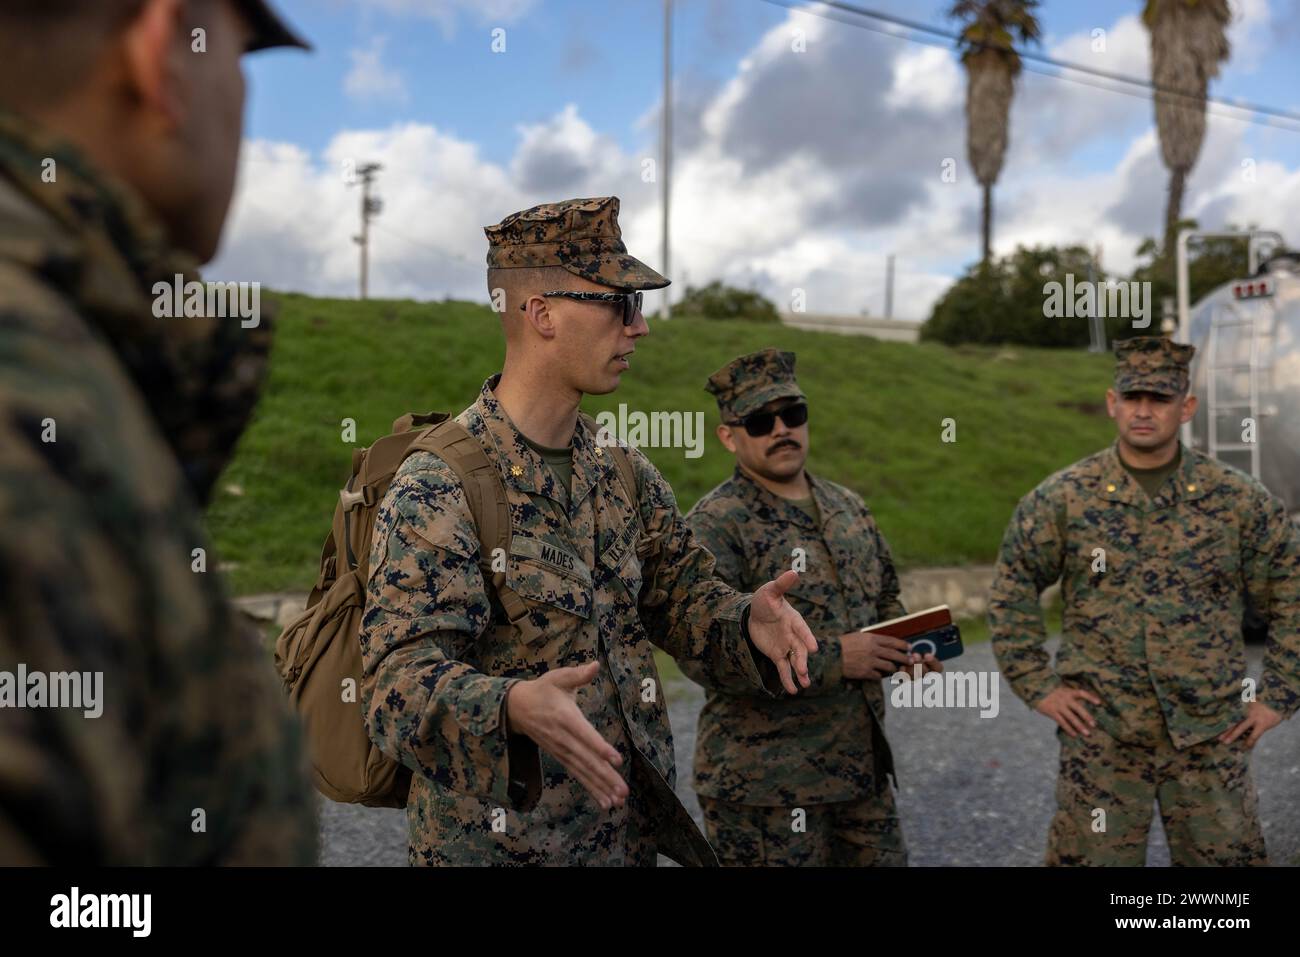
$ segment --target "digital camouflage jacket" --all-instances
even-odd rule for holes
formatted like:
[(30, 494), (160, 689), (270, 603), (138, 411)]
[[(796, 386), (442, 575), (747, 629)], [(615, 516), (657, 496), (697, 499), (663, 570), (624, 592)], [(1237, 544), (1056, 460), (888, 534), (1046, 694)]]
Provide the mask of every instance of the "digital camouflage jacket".
[[(672, 738), (653, 645), (696, 665), (704, 681), (738, 690), (781, 689), (775, 668), (741, 634), (748, 598), (714, 579), (712, 556), (696, 542), (679, 513), (670, 487), (642, 452), (630, 450), (641, 500), (627, 502), (614, 462), (581, 418), (574, 435), (571, 494), (558, 486), (554, 474), (516, 429), (493, 394), (494, 377), (458, 419), (500, 467), (509, 503), (512, 537), (509, 555), (501, 556), (508, 585), (528, 606), (529, 632), (515, 628), (485, 582), (478, 561), (479, 542), (468, 505), (455, 474), (434, 453), (414, 453), (400, 467), (377, 515), (362, 639), (366, 676), (376, 682), (367, 713), (371, 737), (381, 749), (414, 770), (408, 805), (412, 864), (654, 864), (656, 850), (685, 864), (716, 864), (713, 853), (676, 796)], [(605, 813), (560, 764), (523, 736), (506, 734), (504, 698), (512, 683), (594, 660), (603, 664), (596, 681), (578, 691), (577, 703), (598, 732), (621, 752), (631, 796), (626, 806)]]
[(94, 170), (76, 151), (0, 114), (0, 673), (102, 673), (102, 715), (88, 718), (83, 709), (0, 707), (0, 863), (153, 864), (313, 864), (316, 827), (297, 728), (274, 681), (269, 651), (229, 605), (201, 523), (201, 508), (251, 413), (266, 364), (269, 328), (243, 329), (238, 319), (155, 319), (151, 305), (153, 283), (196, 278), (192, 262), (169, 248), (161, 228), (135, 195)]
[[(1182, 463), (1152, 499), (1122, 466), (1114, 445), (1049, 477), (1020, 501), (1003, 538), (989, 604), (990, 635), (1002, 671), (1016, 693), (1032, 708), (1061, 683), (1093, 691), (1104, 703), (1092, 711), (1102, 729), (1124, 743), (1154, 745), (1166, 731), (1176, 747), (1185, 748), (1214, 737), (1244, 717), (1247, 672), (1242, 623), (1247, 596), (1271, 627), (1257, 699), (1288, 718), (1300, 707), (1300, 543), (1282, 502), (1249, 476), (1195, 450), (1182, 448)], [(1064, 603), (1063, 636), (1054, 666), (1048, 658), (1039, 592), (1060, 578)]]
[[(892, 755), (883, 733), (884, 701), (882, 682), (843, 678), (840, 635), (906, 613), (899, 597), (899, 583), (888, 546), (868, 508), (853, 491), (826, 480), (808, 477), (822, 519), (820, 530), (805, 511), (766, 490), (738, 468), (733, 477), (703, 497), (686, 518), (703, 544), (715, 554), (717, 575), (737, 589), (751, 589), (794, 567), (802, 577), (786, 597), (803, 616), (819, 642), (819, 652), (808, 659), (812, 686), (796, 696), (760, 697), (741, 689), (710, 690), (700, 717), (695, 758), (695, 783), (698, 794), (736, 803), (783, 806), (856, 800), (884, 787), (893, 769)], [(695, 677), (689, 664), (682, 669)]]

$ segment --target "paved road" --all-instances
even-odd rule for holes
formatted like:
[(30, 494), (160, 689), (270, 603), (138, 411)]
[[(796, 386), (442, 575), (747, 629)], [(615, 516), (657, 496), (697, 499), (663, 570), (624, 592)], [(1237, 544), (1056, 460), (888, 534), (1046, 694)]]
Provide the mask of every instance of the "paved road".
[[(1027, 709), (999, 676), (998, 717), (982, 720), (974, 710), (892, 709), (886, 720), (898, 763), (899, 805), (913, 866), (1014, 865), (1041, 865), (1047, 830), (1054, 808), (1054, 787), (1058, 748), (1052, 723)], [(1266, 735), (1256, 749), (1253, 766), (1260, 797), (1260, 813), (1272, 862), (1300, 866), (1300, 718), (1284, 723)], [(368, 809), (322, 801), (323, 865), (405, 865), (405, 812)], [(685, 679), (667, 686), (679, 773), (678, 792), (698, 820), (698, 803), (690, 785), (696, 721), (703, 699), (702, 689)], [(990, 644), (973, 645), (961, 660), (961, 670), (994, 671)], [(1158, 816), (1154, 814), (1148, 865), (1169, 865), (1169, 854)], [(1262, 648), (1249, 647), (1252, 674), (1259, 674)]]

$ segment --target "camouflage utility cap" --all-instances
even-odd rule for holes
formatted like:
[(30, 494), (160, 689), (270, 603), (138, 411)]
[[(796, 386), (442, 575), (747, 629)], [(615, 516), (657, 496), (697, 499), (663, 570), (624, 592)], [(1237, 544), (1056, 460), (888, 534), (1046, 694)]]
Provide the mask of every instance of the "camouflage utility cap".
[(617, 220), (620, 205), (618, 197), (601, 197), (544, 204), (507, 216), (497, 225), (484, 227), (489, 243), (487, 262), (489, 268), (513, 268), (561, 266), (570, 272), (589, 280), (619, 289), (635, 290), (656, 289), (668, 286), (670, 281), (628, 253)]
[(1114, 388), (1119, 393), (1145, 391), (1165, 395), (1177, 395), (1187, 391), (1189, 384), (1188, 367), (1196, 347), (1187, 344), (1175, 343), (1166, 337), (1137, 337), (1115, 342), (1115, 352), (1117, 359)]
[(781, 398), (805, 398), (794, 377), (795, 353), (771, 348), (736, 358), (709, 377), (706, 390), (715, 396), (724, 421), (736, 421), (760, 409), (768, 403)]
[(296, 34), (266, 0), (236, 0), (236, 4), (253, 29), (253, 37), (246, 52), (251, 52), (278, 47), (297, 47), (310, 50), (310, 45)]

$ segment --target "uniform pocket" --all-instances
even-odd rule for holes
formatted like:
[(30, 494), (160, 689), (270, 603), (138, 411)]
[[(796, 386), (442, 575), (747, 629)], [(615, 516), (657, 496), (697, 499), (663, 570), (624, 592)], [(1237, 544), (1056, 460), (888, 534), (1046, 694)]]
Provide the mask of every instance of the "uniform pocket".
[(1174, 564), (1179, 578), (1190, 588), (1202, 588), (1210, 586), (1228, 586), (1239, 580), (1240, 566), (1239, 556), (1225, 535), (1216, 535), (1174, 552), (1170, 559)]
[(829, 597), (824, 591), (806, 582), (801, 582), (798, 587), (787, 592), (785, 596), (790, 605), (807, 621), (820, 622), (826, 617)]
[(529, 605), (529, 611), (540, 634), (528, 643), (536, 645), (569, 626), (549, 618), (552, 609), (585, 621), (590, 619), (593, 611), (593, 588), (590, 569), (574, 554), (565, 547), (548, 541), (516, 534), (512, 539), (506, 574), (506, 585)]
[(639, 527), (634, 520), (629, 520), (615, 534), (609, 534), (598, 559), (601, 583), (616, 581), (621, 584), (634, 604), (638, 601), (643, 584), (643, 565), (651, 558), (652, 544), (648, 538), (641, 535)]
[(615, 577), (623, 586), (634, 603), (638, 600), (643, 584), (643, 564), (634, 551), (629, 553), (622, 563), (614, 572)]

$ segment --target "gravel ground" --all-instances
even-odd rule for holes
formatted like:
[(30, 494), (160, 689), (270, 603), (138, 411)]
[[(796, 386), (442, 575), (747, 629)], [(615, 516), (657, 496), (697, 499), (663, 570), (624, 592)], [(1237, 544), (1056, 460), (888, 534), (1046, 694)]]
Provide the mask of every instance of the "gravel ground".
[[(1042, 863), (1047, 831), (1055, 806), (1054, 791), (1058, 752), (1053, 723), (1029, 711), (1000, 677), (999, 714), (995, 719), (980, 719), (976, 710), (926, 709), (892, 709), (886, 720), (898, 764), (899, 808), (913, 866), (1036, 866)], [(1260, 814), (1272, 863), (1300, 866), (1300, 721), (1287, 721), (1266, 735), (1256, 749), (1252, 767), (1260, 796)], [(322, 865), (403, 866), (406, 862), (405, 812), (336, 804), (321, 799)], [(679, 794), (698, 821), (700, 811), (691, 783), (696, 720), (705, 695), (697, 685), (683, 679), (666, 687), (675, 737)], [(961, 670), (996, 671), (989, 643), (971, 646), (960, 661)], [(1154, 814), (1147, 864), (1169, 865), (1169, 853), (1158, 814)], [(1248, 647), (1252, 675), (1260, 672), (1262, 647)]]

